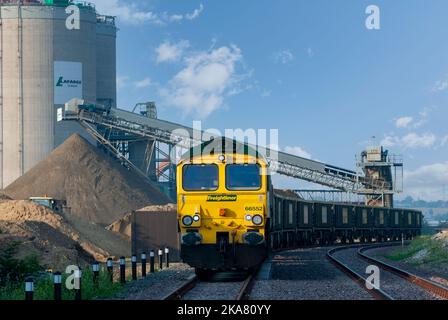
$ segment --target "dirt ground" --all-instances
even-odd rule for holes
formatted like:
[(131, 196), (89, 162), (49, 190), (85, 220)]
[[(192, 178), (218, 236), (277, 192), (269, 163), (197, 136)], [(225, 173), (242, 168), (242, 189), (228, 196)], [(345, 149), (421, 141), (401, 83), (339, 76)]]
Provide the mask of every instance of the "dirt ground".
[(109, 257), (130, 256), (130, 244), (126, 239), (93, 223), (88, 222), (73, 216), (64, 217), (47, 208), (28, 201), (18, 200), (1, 200), (0, 205), (0, 247), (4, 246), (13, 241), (17, 241), (21, 243), (19, 247), (18, 258), (23, 258), (30, 255), (36, 255), (40, 263), (49, 268), (60, 268), (65, 267), (69, 264), (82, 264), (89, 263), (95, 260), (104, 261)]

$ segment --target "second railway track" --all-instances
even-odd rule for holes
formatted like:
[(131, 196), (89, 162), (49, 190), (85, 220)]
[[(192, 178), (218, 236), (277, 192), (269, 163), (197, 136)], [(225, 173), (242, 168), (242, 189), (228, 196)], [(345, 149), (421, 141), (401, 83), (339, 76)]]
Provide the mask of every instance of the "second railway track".
[[(371, 293), (376, 299), (397, 300), (429, 300), (448, 299), (448, 288), (418, 276), (374, 258), (366, 254), (367, 250), (386, 246), (384, 245), (372, 245), (362, 246), (356, 245), (354, 246), (340, 247), (329, 250), (327, 256), (335, 264), (359, 284)], [(370, 275), (365, 272), (370, 264), (378, 267), (380, 271), (380, 286), (371, 290), (367, 289), (366, 284), (366, 278)]]

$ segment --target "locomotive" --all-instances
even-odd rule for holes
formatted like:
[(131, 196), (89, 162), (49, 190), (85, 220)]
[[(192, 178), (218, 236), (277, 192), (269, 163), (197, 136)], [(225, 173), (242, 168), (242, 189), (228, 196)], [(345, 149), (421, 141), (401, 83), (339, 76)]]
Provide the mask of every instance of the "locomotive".
[(329, 245), (337, 242), (343, 243), (382, 241), (391, 241), (403, 238), (409, 239), (419, 235), (422, 223), (422, 213), (415, 210), (382, 208), (342, 203), (316, 202), (302, 200), (294, 193), (274, 190), (269, 173), (269, 165), (264, 157), (248, 145), (225, 139), (215, 139), (192, 148), (182, 157), (177, 166), (178, 220), (181, 243), (181, 259), (196, 269), (197, 276), (204, 277), (212, 271), (225, 270), (250, 270), (260, 264), (271, 250), (316, 244)]

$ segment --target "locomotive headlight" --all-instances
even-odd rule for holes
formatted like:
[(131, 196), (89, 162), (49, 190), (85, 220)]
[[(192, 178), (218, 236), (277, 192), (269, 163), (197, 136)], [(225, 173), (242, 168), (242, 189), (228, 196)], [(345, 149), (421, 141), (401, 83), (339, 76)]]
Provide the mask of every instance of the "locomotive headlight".
[(263, 217), (259, 215), (254, 215), (252, 219), (252, 222), (256, 225), (261, 225), (263, 222)]
[(198, 215), (194, 215), (193, 218), (194, 222), (199, 222), (200, 220), (200, 216)]
[(220, 155), (218, 158), (218, 159), (220, 162), (224, 162), (226, 158), (224, 155)]
[(252, 221), (252, 216), (249, 214), (248, 213), (245, 217), (246, 221), (250, 221), (248, 222)]
[(192, 217), (187, 215), (188, 216), (184, 216), (182, 219), (182, 223), (186, 226), (191, 226), (193, 223), (194, 219)]

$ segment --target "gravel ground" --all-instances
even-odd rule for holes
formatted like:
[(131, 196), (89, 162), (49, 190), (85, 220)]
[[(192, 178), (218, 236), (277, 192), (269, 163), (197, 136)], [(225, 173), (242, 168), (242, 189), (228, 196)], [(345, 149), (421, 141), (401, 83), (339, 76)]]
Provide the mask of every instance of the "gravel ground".
[(140, 280), (133, 282), (129, 282), (125, 292), (116, 297), (116, 299), (131, 300), (160, 300), (167, 295), (179, 287), (188, 280), (188, 278), (195, 274), (193, 269), (187, 265), (179, 263), (172, 263), (169, 269), (165, 269), (159, 272), (148, 275), (146, 279)]
[[(385, 270), (381, 269), (380, 276), (380, 288), (397, 300), (437, 300), (437, 297), (427, 292), (423, 289)], [(334, 256), (342, 261), (358, 273), (362, 275), (366, 275), (366, 269), (370, 264), (364, 260), (358, 257), (357, 252), (359, 248), (353, 248), (344, 250), (334, 253)]]
[(199, 282), (196, 286), (183, 297), (183, 300), (233, 300), (237, 297), (238, 293), (242, 286), (242, 282), (228, 282), (224, 283), (212, 282)]
[(405, 270), (418, 276), (431, 280), (447, 287), (448, 287), (448, 265), (417, 265), (399, 261), (388, 260), (385, 256), (394, 251), (397, 247), (385, 247), (383, 248), (377, 248), (366, 251), (365, 253), (381, 261), (383, 261), (397, 267)]
[(274, 256), (272, 261), (271, 280), (260, 280), (256, 281), (251, 294), (251, 299), (256, 300), (372, 300), (372, 296), (332, 264), (326, 257), (326, 253), (331, 248), (305, 248), (279, 253)]
[(207, 282), (201, 281), (191, 290), (183, 297), (183, 300), (235, 300), (247, 276), (247, 274), (243, 272), (220, 272), (212, 276)]

